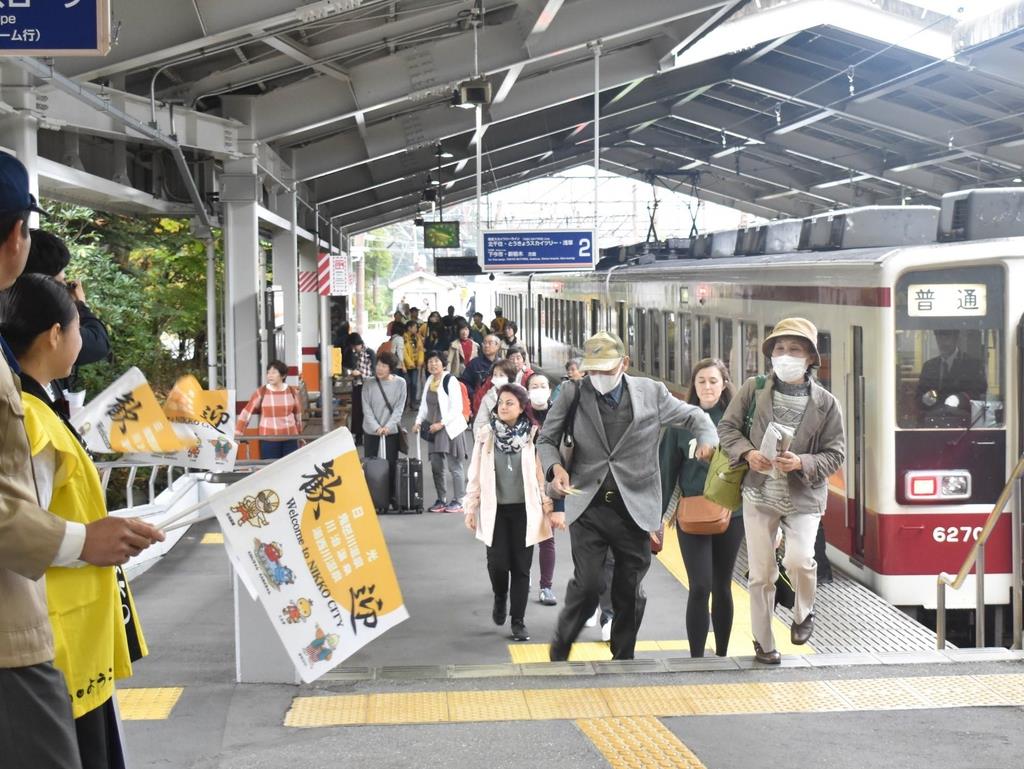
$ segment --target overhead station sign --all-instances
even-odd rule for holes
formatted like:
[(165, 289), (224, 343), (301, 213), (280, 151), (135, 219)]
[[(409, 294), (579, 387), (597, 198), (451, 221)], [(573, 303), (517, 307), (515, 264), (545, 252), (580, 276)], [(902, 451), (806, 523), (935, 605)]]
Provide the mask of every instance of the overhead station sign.
[(483, 232), (483, 270), (488, 271), (552, 271), (593, 269), (595, 263), (593, 231), (559, 230), (531, 231), (490, 231)]
[(11, 56), (15, 55), (56, 57), (63, 56), (106, 55), (110, 49), (110, 15), (109, 0), (0, 0), (0, 56)]

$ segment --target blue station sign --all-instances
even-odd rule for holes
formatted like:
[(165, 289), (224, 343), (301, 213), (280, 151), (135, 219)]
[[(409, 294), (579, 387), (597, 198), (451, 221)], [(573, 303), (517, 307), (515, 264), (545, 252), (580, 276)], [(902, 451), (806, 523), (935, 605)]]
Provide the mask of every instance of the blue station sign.
[(0, 0), (0, 56), (22, 55), (27, 56), (63, 56), (106, 55), (110, 48), (110, 17), (109, 0)]
[(548, 230), (544, 231), (483, 231), (483, 270), (488, 271), (533, 271), (584, 270), (593, 269), (595, 263), (592, 231)]

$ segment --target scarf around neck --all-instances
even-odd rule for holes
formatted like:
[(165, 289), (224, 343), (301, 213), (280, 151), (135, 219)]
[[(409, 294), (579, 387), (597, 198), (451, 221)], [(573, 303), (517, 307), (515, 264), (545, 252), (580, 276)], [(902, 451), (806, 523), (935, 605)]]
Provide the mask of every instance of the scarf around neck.
[(490, 421), (495, 437), (495, 449), (504, 454), (514, 454), (520, 452), (529, 442), (531, 438), (532, 423), (525, 413), (521, 414), (515, 425), (509, 426), (497, 418), (496, 412), (490, 415)]

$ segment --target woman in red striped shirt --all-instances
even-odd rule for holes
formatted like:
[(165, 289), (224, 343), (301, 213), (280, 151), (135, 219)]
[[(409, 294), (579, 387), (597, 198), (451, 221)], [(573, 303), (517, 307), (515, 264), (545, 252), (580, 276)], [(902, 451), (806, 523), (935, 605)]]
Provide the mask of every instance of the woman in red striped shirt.
[[(302, 407), (298, 391), (284, 381), (288, 371), (286, 363), (276, 360), (268, 364), (266, 384), (257, 389), (239, 415), (235, 434), (242, 435), (253, 413), (259, 415), (258, 436), (300, 435), (302, 431)], [(264, 459), (278, 459), (298, 449), (298, 439), (260, 442), (260, 456)]]

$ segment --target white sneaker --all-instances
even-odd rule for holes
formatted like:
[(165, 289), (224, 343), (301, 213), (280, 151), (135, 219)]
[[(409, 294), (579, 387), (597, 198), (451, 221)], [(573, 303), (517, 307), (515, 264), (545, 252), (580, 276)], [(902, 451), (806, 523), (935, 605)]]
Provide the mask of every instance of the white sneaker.
[(595, 612), (593, 616), (588, 619), (585, 623), (585, 627), (596, 627), (600, 618), (601, 612), (599, 607)]
[(612, 620), (608, 620), (601, 628), (601, 635), (602, 641), (606, 642), (610, 642), (612, 627)]

